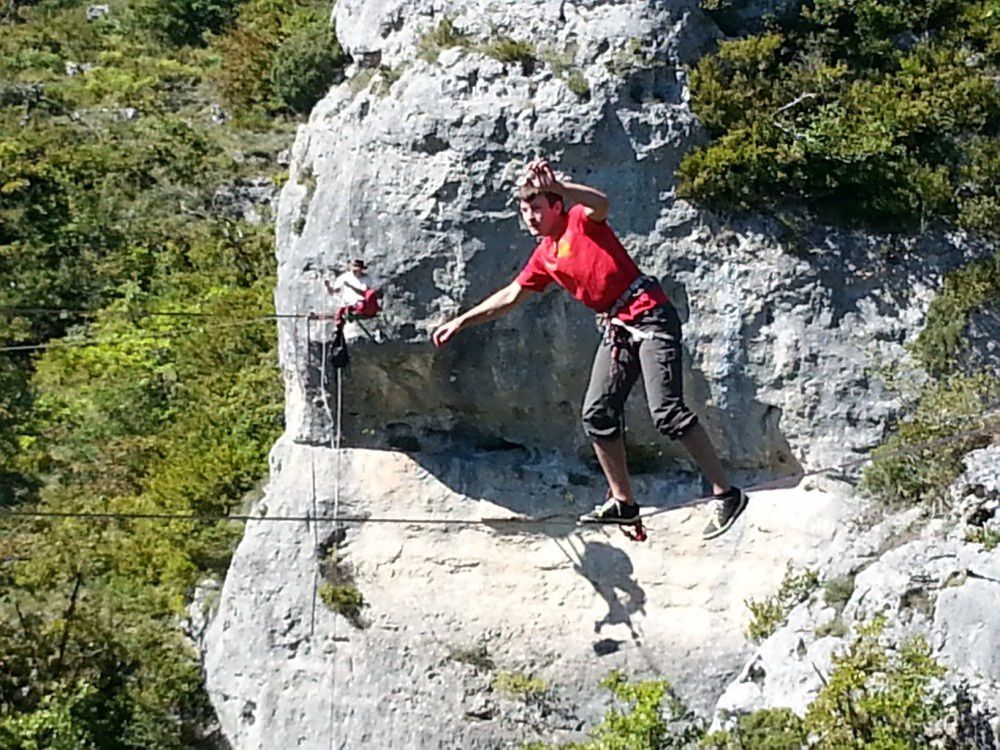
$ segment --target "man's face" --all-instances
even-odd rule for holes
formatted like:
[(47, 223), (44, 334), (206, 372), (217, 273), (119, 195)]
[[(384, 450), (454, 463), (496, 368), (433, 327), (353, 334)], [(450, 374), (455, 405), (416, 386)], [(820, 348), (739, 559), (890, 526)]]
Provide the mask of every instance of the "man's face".
[(557, 201), (551, 206), (544, 195), (538, 195), (528, 201), (520, 200), (520, 210), (522, 218), (532, 236), (546, 236), (551, 234), (560, 226), (562, 215), (562, 203)]

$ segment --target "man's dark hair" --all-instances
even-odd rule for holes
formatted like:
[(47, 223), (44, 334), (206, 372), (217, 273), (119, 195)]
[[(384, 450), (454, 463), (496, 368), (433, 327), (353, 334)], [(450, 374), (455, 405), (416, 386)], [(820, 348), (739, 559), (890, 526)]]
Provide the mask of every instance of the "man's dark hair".
[(544, 191), (537, 187), (529, 185), (522, 185), (518, 191), (518, 199), (521, 201), (530, 201), (540, 195), (545, 197), (550, 207), (559, 202), (564, 204), (564, 200), (562, 196), (554, 192), (548, 191)]

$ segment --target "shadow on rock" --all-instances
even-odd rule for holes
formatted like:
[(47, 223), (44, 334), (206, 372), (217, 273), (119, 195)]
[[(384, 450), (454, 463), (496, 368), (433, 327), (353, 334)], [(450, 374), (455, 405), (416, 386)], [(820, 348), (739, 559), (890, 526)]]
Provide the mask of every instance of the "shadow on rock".
[[(624, 625), (628, 628), (631, 638), (638, 644), (640, 636), (632, 621), (632, 616), (637, 613), (645, 614), (646, 594), (635, 578), (633, 565), (627, 554), (622, 550), (603, 542), (588, 541), (577, 544), (573, 537), (559, 543), (560, 548), (572, 563), (575, 571), (589, 582), (594, 589), (605, 601), (609, 611), (604, 617), (594, 622), (594, 632), (600, 635), (606, 626)], [(617, 651), (617, 642), (606, 637), (593, 645), (595, 651), (600, 655)]]

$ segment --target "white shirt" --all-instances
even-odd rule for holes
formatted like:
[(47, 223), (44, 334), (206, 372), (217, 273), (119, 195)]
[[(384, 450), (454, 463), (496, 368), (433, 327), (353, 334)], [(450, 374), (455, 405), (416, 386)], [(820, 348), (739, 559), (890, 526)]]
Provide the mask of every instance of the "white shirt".
[(340, 305), (351, 306), (363, 300), (365, 291), (374, 287), (374, 280), (367, 273), (357, 274), (353, 271), (348, 271), (336, 277), (332, 285), (333, 290)]

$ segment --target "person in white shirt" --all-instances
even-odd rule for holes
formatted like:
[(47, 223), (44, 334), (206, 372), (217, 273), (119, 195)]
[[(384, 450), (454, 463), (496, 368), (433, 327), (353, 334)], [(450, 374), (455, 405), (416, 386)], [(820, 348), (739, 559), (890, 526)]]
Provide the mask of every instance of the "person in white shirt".
[(338, 305), (347, 308), (352, 308), (364, 300), (366, 291), (375, 287), (372, 277), (367, 272), (366, 263), (360, 259), (355, 259), (350, 262), (349, 269), (335, 278), (332, 282), (324, 278), (324, 283), (329, 293), (334, 296)]

